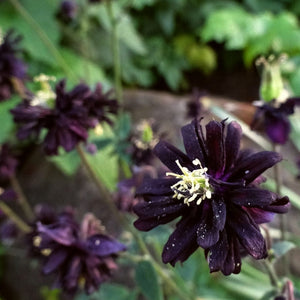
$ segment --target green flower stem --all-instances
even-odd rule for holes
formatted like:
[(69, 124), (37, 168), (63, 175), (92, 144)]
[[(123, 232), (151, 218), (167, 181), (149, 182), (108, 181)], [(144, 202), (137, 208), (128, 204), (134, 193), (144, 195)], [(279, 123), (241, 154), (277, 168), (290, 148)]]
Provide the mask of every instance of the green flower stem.
[(58, 63), (66, 73), (74, 79), (76, 79), (76, 76), (66, 62), (47, 35), (41, 27), (32, 17), (27, 11), (21, 4), (18, 0), (9, 0), (14, 7), (39, 36), (41, 40), (45, 45), (49, 51), (54, 57)]
[(25, 233), (27, 233), (31, 232), (31, 228), (17, 215), (16, 215), (14, 211), (2, 201), (0, 201), (0, 208), (5, 215), (9, 218), (16, 224), (19, 229)]
[(281, 286), (280, 282), (273, 265), (268, 259), (264, 259), (266, 260), (263, 260), (263, 265), (264, 263), (265, 268), (270, 279), (270, 281), (273, 287), (280, 291)]
[(106, 3), (107, 12), (112, 26), (112, 33), (111, 37), (112, 39), (111, 44), (112, 42), (112, 48), (114, 67), (114, 82), (116, 94), (116, 97), (120, 106), (123, 102), (123, 93), (122, 89), (121, 70), (121, 64), (120, 55), (119, 42), (118, 21), (115, 15), (114, 14), (112, 1), (111, 0), (107, 0)]
[(11, 176), (10, 178), (10, 182), (12, 187), (17, 194), (19, 202), (26, 216), (29, 220), (33, 220), (34, 218), (34, 214), (21, 187), (18, 180), (15, 176)]

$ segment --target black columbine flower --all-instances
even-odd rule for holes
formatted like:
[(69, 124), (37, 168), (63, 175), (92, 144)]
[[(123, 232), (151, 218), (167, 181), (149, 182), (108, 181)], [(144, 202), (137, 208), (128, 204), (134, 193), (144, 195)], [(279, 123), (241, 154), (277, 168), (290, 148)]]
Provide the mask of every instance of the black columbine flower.
[(290, 122), (288, 116), (293, 114), (294, 112), (295, 105), (300, 104), (300, 98), (288, 98), (287, 100), (279, 105), (278, 106), (275, 100), (274, 100), (269, 103), (265, 103), (259, 104), (255, 113), (254, 118), (251, 125), (252, 130), (254, 130), (262, 128), (273, 143), (280, 144), (284, 144), (287, 142), (291, 128)]
[(240, 151), (241, 129), (238, 123), (234, 122), (226, 125), (224, 121), (220, 122), (212, 121), (206, 124), (206, 135), (202, 127), (196, 120), (182, 128), (182, 134), (187, 155), (166, 142), (162, 141), (154, 148), (154, 152), (171, 171), (166, 173), (167, 177), (158, 179), (147, 180), (136, 193), (144, 197), (145, 202), (137, 204), (133, 209), (140, 218), (133, 224), (140, 230), (147, 231), (161, 224), (165, 224), (181, 216), (174, 231), (167, 241), (162, 254), (163, 262), (174, 265), (178, 261), (184, 262), (199, 246), (205, 250), (211, 272), (221, 271), (226, 275), (240, 272), (241, 264), (241, 256), (244, 252), (257, 259), (265, 258), (267, 254), (265, 240), (260, 232), (258, 224), (270, 221), (275, 213), (285, 213), (290, 205), (287, 197), (281, 198), (275, 194), (258, 186), (262, 179), (261, 173), (271, 167), (282, 159), (278, 153), (265, 151), (253, 154), (248, 151)]
[(66, 293), (74, 294), (79, 288), (83, 288), (87, 293), (91, 293), (98, 289), (99, 285), (111, 277), (111, 271), (117, 267), (114, 261), (118, 252), (126, 250), (126, 247), (112, 238), (104, 234), (99, 222), (91, 214), (87, 214), (84, 218), (81, 227), (75, 221), (72, 214), (65, 212), (57, 217), (55, 222), (47, 225), (40, 222), (36, 222), (34, 233), (30, 235), (34, 250), (39, 253), (41, 258), (44, 260), (43, 269), (44, 274), (56, 273), (57, 277), (57, 283)]
[[(59, 146), (62, 146), (68, 152), (74, 149), (77, 144), (82, 141), (85, 142), (88, 137), (88, 129), (94, 127), (100, 121), (106, 121), (110, 123), (110, 119), (106, 114), (116, 112), (112, 107), (116, 107), (114, 100), (103, 99), (97, 88), (93, 94), (86, 84), (80, 84), (76, 86), (69, 92), (65, 92), (65, 81), (63, 80), (56, 85), (56, 96), (54, 109), (41, 105), (33, 105), (30, 100), (25, 100), (15, 108), (11, 110), (15, 122), (21, 124), (17, 134), (19, 139), (24, 139), (32, 135), (38, 136), (42, 129), (46, 129), (47, 133), (43, 142), (45, 152), (49, 155), (57, 155)], [(107, 103), (112, 100), (112, 103)]]
[(17, 79), (21, 81), (25, 79), (26, 73), (26, 68), (25, 64), (21, 60), (16, 57), (16, 54), (20, 51), (17, 48), (21, 38), (20, 36), (13, 37), (13, 32), (11, 29), (4, 37), (2, 43), (0, 42), (0, 101), (10, 98), (13, 91), (14, 90), (13, 85), (13, 80)]
[(0, 179), (7, 179), (14, 175), (15, 173), (18, 162), (14, 155), (13, 156), (12, 151), (8, 144), (4, 144), (1, 146), (0, 144)]

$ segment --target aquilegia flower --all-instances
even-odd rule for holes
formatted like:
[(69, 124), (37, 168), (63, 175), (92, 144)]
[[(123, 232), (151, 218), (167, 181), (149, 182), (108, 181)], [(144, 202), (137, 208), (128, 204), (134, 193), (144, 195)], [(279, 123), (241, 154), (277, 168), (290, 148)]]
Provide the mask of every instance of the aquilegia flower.
[[(29, 100), (25, 100), (15, 108), (11, 110), (15, 122), (21, 124), (17, 134), (19, 139), (24, 139), (32, 135), (38, 136), (42, 129), (46, 129), (47, 133), (43, 142), (45, 152), (49, 155), (57, 155), (59, 146), (61, 146), (68, 152), (74, 149), (79, 142), (85, 142), (88, 137), (88, 129), (96, 126), (99, 121), (108, 121), (109, 117), (105, 114), (111, 113), (115, 113), (115, 110), (109, 108), (116, 105), (115, 100), (104, 100), (97, 89), (93, 93), (86, 84), (79, 84), (70, 91), (65, 91), (65, 81), (61, 80), (56, 86), (56, 96), (54, 108), (41, 104), (35, 105)], [(112, 101), (112, 103), (106, 103)]]
[(271, 167), (282, 159), (278, 153), (265, 151), (254, 153), (239, 150), (242, 132), (238, 123), (234, 122), (229, 123), (212, 121), (205, 126), (206, 134), (203, 127), (195, 120), (190, 124), (183, 126), (182, 133), (186, 154), (165, 141), (159, 142), (153, 151), (170, 170), (164, 178), (146, 180), (136, 193), (144, 197), (145, 202), (137, 204), (134, 208), (135, 213), (140, 217), (133, 223), (138, 230), (147, 231), (161, 224), (165, 224), (181, 216), (176, 228), (167, 241), (162, 254), (163, 263), (170, 263), (174, 266), (177, 261), (183, 262), (196, 250), (201, 246), (205, 251), (211, 272), (220, 271), (226, 275), (240, 272), (241, 264), (241, 256), (244, 252), (257, 259), (265, 258), (267, 254), (265, 240), (260, 232), (258, 224), (269, 222), (275, 213), (285, 213), (290, 205), (287, 197), (281, 198), (273, 193), (258, 186), (263, 180), (261, 173)]
[(117, 266), (114, 261), (119, 252), (126, 250), (125, 246), (103, 233), (103, 228), (95, 217), (90, 214), (86, 214), (81, 225), (77, 224), (71, 213), (66, 212), (59, 215), (56, 221), (50, 224), (44, 224), (38, 221), (35, 226), (34, 235), (30, 235), (35, 252), (38, 252), (44, 261), (43, 272), (45, 274), (55, 273), (57, 276), (57, 284), (67, 293), (74, 294), (79, 288), (83, 288), (87, 293), (91, 293), (98, 289), (99, 285), (110, 278), (112, 270), (116, 269)]
[(290, 122), (288, 116), (293, 114), (295, 106), (300, 104), (300, 98), (288, 98), (286, 101), (278, 105), (276, 101), (274, 100), (268, 103), (259, 103), (252, 122), (251, 127), (254, 130), (259, 129), (262, 127), (267, 135), (273, 143), (281, 144), (285, 144), (287, 142), (291, 128)]
[(2, 41), (0, 36), (0, 101), (10, 98), (13, 91), (14, 90), (13, 85), (13, 80), (18, 79), (20, 84), (25, 79), (26, 73), (26, 65), (15, 55), (20, 51), (17, 48), (21, 38), (20, 36), (13, 37), (13, 32), (11, 29), (4, 37)]

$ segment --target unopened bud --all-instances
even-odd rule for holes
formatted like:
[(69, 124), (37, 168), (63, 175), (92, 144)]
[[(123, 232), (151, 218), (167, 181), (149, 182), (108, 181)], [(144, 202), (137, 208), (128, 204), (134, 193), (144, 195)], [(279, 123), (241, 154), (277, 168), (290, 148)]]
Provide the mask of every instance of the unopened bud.
[(266, 102), (272, 101), (274, 99), (278, 99), (283, 91), (284, 91), (284, 87), (283, 82), (281, 75), (280, 66), (281, 59), (277, 59), (273, 57), (275, 56), (271, 56), (267, 59), (263, 58), (260, 58), (257, 62), (257, 64), (261, 64), (263, 66), (262, 77), (260, 88), (260, 98)]

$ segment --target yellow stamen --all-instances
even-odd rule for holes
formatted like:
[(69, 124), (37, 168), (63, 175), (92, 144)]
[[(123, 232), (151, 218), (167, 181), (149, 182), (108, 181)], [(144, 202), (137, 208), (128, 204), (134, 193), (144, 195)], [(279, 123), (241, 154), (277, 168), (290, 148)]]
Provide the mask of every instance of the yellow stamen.
[(200, 168), (195, 170), (191, 171), (181, 165), (177, 159), (176, 163), (182, 172), (184, 174), (178, 174), (170, 172), (165, 173), (168, 176), (172, 176), (180, 180), (178, 182), (171, 186), (171, 188), (174, 192), (173, 198), (180, 200), (184, 197), (184, 203), (189, 206), (191, 202), (196, 200), (196, 204), (200, 205), (203, 199), (211, 199), (212, 195), (212, 187), (210, 186), (208, 177), (206, 173), (208, 170), (207, 168), (203, 168), (199, 159), (194, 159), (193, 163), (196, 167), (198, 164)]

